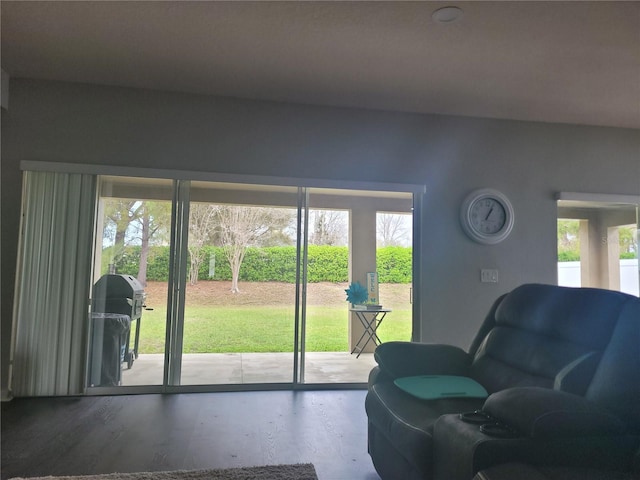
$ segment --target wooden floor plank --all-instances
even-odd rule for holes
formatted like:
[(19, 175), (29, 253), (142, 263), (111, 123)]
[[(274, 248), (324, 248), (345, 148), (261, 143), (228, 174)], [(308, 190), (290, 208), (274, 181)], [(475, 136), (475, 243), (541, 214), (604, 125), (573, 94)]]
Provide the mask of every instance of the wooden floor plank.
[(379, 480), (366, 451), (366, 418), (364, 410), (364, 390), (333, 390), (329, 391), (288, 391), (134, 395), (62, 398), (16, 399), (2, 404), (1, 442), (2, 480), (17, 476), (77, 475), (102, 473), (233, 467), (286, 463), (314, 463), (320, 480)]

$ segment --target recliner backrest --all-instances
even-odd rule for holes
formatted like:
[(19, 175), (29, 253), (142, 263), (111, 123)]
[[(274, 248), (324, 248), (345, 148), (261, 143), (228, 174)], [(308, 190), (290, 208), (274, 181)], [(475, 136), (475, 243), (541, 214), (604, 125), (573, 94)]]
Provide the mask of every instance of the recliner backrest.
[(586, 398), (605, 407), (616, 414), (625, 421), (629, 429), (640, 434), (640, 299), (631, 296), (625, 304), (623, 308), (610, 340), (585, 395)]
[(573, 393), (584, 395), (608, 345), (625, 306), (633, 297), (619, 292), (585, 288), (578, 289), (548, 285), (526, 284), (515, 289), (504, 297), (496, 307), (492, 326), (477, 348), (471, 368), (471, 376), (482, 384), (490, 393), (516, 386), (535, 386), (561, 389)]

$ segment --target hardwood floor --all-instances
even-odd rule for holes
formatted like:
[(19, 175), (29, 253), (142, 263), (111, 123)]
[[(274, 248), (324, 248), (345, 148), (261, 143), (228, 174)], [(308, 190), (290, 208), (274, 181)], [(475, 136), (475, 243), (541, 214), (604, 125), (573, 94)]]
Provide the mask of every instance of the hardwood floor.
[(320, 480), (379, 480), (366, 450), (366, 420), (363, 390), (329, 390), (325, 391), (287, 391), (132, 395), (120, 396), (17, 399), (2, 404), (1, 442), (2, 480), (17, 476), (76, 475), (100, 473), (234, 467), (286, 463), (314, 463)]

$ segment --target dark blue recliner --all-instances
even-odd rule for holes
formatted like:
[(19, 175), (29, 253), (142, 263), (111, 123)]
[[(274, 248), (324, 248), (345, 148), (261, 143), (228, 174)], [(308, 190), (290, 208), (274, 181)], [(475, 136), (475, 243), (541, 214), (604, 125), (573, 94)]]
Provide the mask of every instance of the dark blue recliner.
[[(560, 287), (528, 283), (496, 300), (468, 351), (446, 345), (391, 342), (380, 345), (374, 354), (378, 364), (371, 372), (365, 405), (368, 418), (368, 448), (376, 469), (383, 480), (410, 479), (471, 480), (478, 472), (497, 465), (518, 462), (534, 467), (538, 465), (602, 469), (627, 473), (634, 471), (640, 440), (640, 298), (602, 289)], [(489, 394), (488, 398), (450, 397), (428, 400), (418, 398), (397, 387), (394, 379), (421, 375), (450, 375), (468, 377), (482, 385)]]

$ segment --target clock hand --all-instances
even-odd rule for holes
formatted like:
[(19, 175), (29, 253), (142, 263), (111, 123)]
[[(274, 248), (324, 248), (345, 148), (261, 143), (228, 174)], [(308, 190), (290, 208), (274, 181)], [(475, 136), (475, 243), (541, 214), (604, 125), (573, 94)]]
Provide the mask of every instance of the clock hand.
[(488, 220), (490, 216), (493, 211), (493, 207), (492, 207), (485, 218), (485, 220)]

